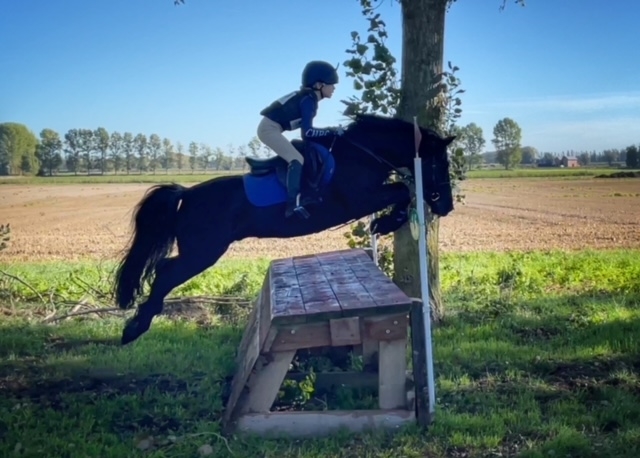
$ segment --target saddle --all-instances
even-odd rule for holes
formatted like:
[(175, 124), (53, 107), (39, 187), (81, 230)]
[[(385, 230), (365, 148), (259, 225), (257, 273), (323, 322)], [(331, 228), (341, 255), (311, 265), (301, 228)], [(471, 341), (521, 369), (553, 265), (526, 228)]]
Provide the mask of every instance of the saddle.
[[(301, 186), (306, 187), (314, 192), (318, 192), (321, 180), (326, 166), (326, 162), (323, 158), (323, 154), (319, 150), (322, 146), (309, 142), (305, 145), (303, 141), (298, 139), (294, 139), (290, 142), (302, 155), (304, 159), (303, 173)], [(287, 161), (279, 156), (275, 156), (267, 159), (260, 159), (253, 157), (246, 157), (245, 160), (250, 168), (249, 173), (254, 176), (264, 176), (272, 173), (276, 173), (279, 182), (286, 188), (286, 183), (287, 169), (288, 165)]]

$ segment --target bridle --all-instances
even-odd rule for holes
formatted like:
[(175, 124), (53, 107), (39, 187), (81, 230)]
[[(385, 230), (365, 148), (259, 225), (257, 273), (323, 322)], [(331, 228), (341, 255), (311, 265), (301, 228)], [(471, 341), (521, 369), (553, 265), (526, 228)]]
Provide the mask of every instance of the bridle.
[[(399, 175), (404, 182), (415, 185), (415, 177), (410, 173), (404, 172), (389, 161), (381, 157), (370, 149), (358, 142), (343, 136), (334, 136), (329, 151), (331, 151), (337, 139), (340, 138), (366, 153), (381, 163), (385, 164)], [(440, 183), (436, 181), (436, 175), (435, 171), (436, 165), (434, 160), (431, 169), (431, 181), (438, 188), (442, 185), (450, 183), (450, 180)], [(416, 124), (414, 132), (416, 151), (419, 151), (419, 147), (421, 142), (421, 135), (419, 129)], [(431, 192), (430, 200), (434, 202), (440, 199), (440, 195), (438, 192)]]
[[(356, 141), (346, 138), (344, 140), (368, 154), (379, 162), (385, 164), (394, 171), (402, 177), (402, 179), (411, 183), (414, 183), (414, 179), (412, 175), (401, 170), (389, 161), (381, 157), (377, 154), (372, 151), (367, 147)], [(335, 137), (334, 140), (335, 143)]]

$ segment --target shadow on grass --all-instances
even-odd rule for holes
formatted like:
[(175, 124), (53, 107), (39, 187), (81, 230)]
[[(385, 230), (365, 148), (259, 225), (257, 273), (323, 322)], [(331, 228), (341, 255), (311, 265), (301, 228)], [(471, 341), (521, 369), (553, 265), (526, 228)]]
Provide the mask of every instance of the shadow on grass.
[[(21, 446), (29, 456), (112, 456), (142, 456), (143, 450), (136, 450), (141, 435), (159, 438), (194, 436), (184, 440), (190, 444), (168, 444), (176, 453), (193, 454), (199, 445), (211, 439), (194, 433), (217, 434), (233, 370), (234, 352), (241, 335), (241, 329), (225, 324), (199, 324), (186, 320), (162, 318), (157, 321), (149, 332), (134, 344), (123, 347), (118, 344), (123, 321), (117, 318), (73, 320), (52, 326), (25, 322), (2, 323), (0, 327), (0, 456), (8, 456)], [(228, 456), (223, 442), (214, 445), (215, 456)]]
[(482, 306), (457, 304), (457, 310), (435, 331), (434, 344), (438, 382), (438, 419), (432, 433), (438, 441), (447, 435), (446, 456), (477, 456), (494, 453), (510, 456), (632, 457), (640, 455), (640, 337), (640, 311), (638, 295), (586, 295), (555, 296), (529, 301), (492, 301)]
[[(234, 353), (241, 336), (241, 329), (225, 324), (213, 325), (163, 317), (156, 321), (150, 331), (137, 342), (124, 347), (119, 344), (119, 336), (123, 321), (111, 318), (103, 320), (78, 320), (54, 326), (24, 323), (0, 324), (0, 402), (15, 406), (26, 404), (37, 410), (48, 411), (66, 411), (71, 404), (77, 406), (91, 406), (98, 402), (124, 407), (121, 411), (114, 408), (110, 419), (115, 429), (124, 432), (152, 430), (156, 433), (175, 432), (197, 421), (217, 422), (223, 412), (233, 374)], [(0, 419), (0, 431), (7, 430), (7, 425)], [(164, 406), (164, 411), (157, 410), (158, 405)]]
[[(563, 296), (533, 301), (491, 302), (475, 311), (461, 305), (434, 333), (438, 403), (436, 420), (426, 435), (412, 427), (391, 439), (376, 435), (363, 435), (358, 438), (337, 438), (332, 444), (321, 440), (297, 442), (263, 442), (237, 446), (258, 457), (265, 446), (282, 456), (309, 456), (331, 449), (338, 456), (349, 456), (349, 451), (374, 456), (421, 456), (472, 457), (477, 456), (568, 457), (634, 457), (640, 455), (640, 339), (640, 318), (636, 296)], [(243, 331), (239, 325), (170, 312), (153, 324), (152, 330), (132, 345), (121, 347), (118, 342), (123, 323), (122, 319), (75, 320), (51, 326), (15, 322), (0, 325), (0, 402), (10, 410), (25, 404), (34, 412), (32, 423), (12, 423), (11, 415), (0, 415), (0, 438), (14, 444), (21, 436), (20, 427), (35, 433), (40, 417), (59, 419), (61, 415), (93, 418), (99, 431), (129, 440), (134, 433), (147, 432), (157, 435), (196, 431), (204, 425), (215, 432), (228, 395), (228, 384), (233, 375), (235, 352)], [(215, 456), (227, 456), (222, 446)]]

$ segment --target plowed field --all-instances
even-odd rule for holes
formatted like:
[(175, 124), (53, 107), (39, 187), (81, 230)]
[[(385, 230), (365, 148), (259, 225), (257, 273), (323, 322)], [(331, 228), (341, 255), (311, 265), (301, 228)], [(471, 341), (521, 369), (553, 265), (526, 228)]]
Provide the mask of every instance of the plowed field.
[[(442, 220), (440, 240), (443, 251), (522, 250), (560, 248), (564, 249), (640, 247), (640, 180), (636, 179), (476, 179), (465, 182), (463, 188), (467, 196), (467, 205), (459, 205), (452, 214)], [(0, 254), (0, 261), (92, 259), (109, 259), (118, 255), (128, 241), (132, 209), (150, 185), (144, 184), (90, 184), (86, 185), (0, 185), (0, 224), (9, 222), (12, 227), (12, 240), (9, 249)], [(315, 235), (291, 240), (262, 240), (250, 239), (233, 244), (225, 258), (278, 257), (346, 248), (345, 227)]]

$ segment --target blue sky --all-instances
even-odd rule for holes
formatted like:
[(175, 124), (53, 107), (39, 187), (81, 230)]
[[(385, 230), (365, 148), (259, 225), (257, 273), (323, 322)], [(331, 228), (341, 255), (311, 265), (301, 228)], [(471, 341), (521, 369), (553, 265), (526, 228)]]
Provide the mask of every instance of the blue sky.
[[(3, 45), (0, 69), (0, 121), (24, 122), (36, 135), (44, 128), (52, 128), (62, 135), (70, 128), (96, 128), (159, 135), (187, 145), (191, 140), (221, 147), (245, 144), (255, 135), (260, 110), (274, 99), (298, 87), (301, 69), (308, 60), (317, 59), (344, 62), (352, 29), (366, 34), (366, 25), (357, 0), (326, 0), (321, 3), (308, 0), (231, 1), (191, 0), (176, 8), (171, 0), (1, 0), (0, 41)], [(494, 125), (503, 117), (512, 117), (523, 129), (523, 143), (545, 151), (618, 149), (640, 141), (640, 5), (637, 0), (528, 0), (524, 9), (509, 2), (506, 11), (499, 12), (500, 0), (458, 0), (447, 15), (445, 58), (461, 68), (459, 73), (464, 89), (462, 123), (475, 122), (483, 128), (488, 150)], [(321, 102), (316, 126), (328, 126), (343, 122), (341, 101), (356, 92), (340, 67), (342, 81), (332, 99)], [(378, 9), (387, 23), (391, 51), (400, 62), (401, 25), (400, 4), (387, 0)]]

